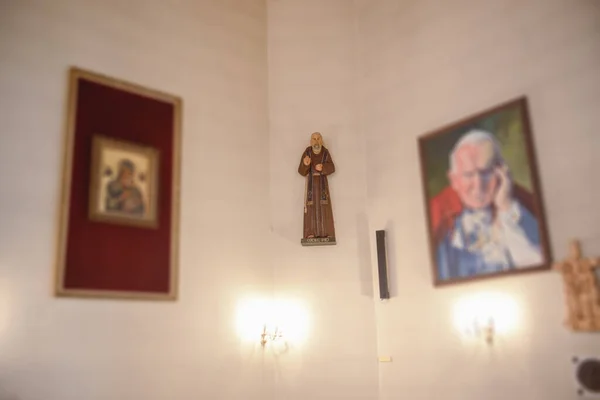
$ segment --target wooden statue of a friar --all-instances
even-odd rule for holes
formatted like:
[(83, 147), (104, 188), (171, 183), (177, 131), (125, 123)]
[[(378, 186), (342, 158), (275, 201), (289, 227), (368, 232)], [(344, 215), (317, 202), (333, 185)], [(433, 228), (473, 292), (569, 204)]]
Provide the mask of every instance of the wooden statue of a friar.
[(306, 177), (304, 199), (304, 220), (303, 237), (301, 241), (302, 245), (330, 245), (336, 243), (331, 199), (328, 180), (328, 176), (335, 172), (335, 166), (329, 151), (324, 145), (322, 135), (318, 132), (311, 134), (310, 146), (306, 148), (302, 155), (298, 169), (299, 174)]

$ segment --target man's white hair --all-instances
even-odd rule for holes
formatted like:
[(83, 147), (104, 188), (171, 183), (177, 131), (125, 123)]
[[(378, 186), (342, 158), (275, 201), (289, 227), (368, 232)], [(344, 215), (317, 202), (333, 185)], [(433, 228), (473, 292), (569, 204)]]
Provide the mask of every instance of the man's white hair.
[(454, 146), (450, 154), (450, 171), (455, 171), (456, 165), (456, 152), (464, 145), (471, 144), (480, 144), (486, 142), (492, 143), (494, 155), (494, 161), (498, 163), (503, 162), (503, 157), (501, 153), (500, 145), (494, 135), (486, 131), (474, 129), (464, 134)]

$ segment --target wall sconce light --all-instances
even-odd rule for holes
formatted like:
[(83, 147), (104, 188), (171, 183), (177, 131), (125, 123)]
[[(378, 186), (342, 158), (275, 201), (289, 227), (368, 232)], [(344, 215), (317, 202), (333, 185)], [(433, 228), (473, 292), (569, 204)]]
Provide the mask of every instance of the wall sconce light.
[(283, 338), (283, 334), (281, 330), (277, 327), (274, 328), (272, 332), (271, 331), (270, 333), (268, 329), (266, 323), (263, 327), (263, 330), (260, 336), (261, 337), (260, 342), (261, 346), (264, 348), (269, 341), (274, 342), (282, 338)]
[(488, 345), (492, 345), (494, 341), (495, 331), (495, 323), (493, 317), (489, 317), (484, 323), (480, 323), (477, 319), (474, 322), (474, 331), (475, 335), (479, 337), (483, 337), (483, 338)]
[(308, 315), (306, 310), (301, 303), (292, 301), (264, 299), (249, 299), (240, 302), (238, 309), (237, 321), (238, 333), (243, 340), (256, 343), (257, 342), (264, 348), (270, 343), (283, 343), (287, 349), (288, 342), (297, 344), (303, 341), (307, 337), (308, 319)]
[(512, 297), (506, 295), (498, 294), (486, 293), (468, 296), (459, 300), (456, 305), (454, 311), (454, 317), (456, 328), (465, 335), (482, 339), (489, 345), (493, 345), (498, 334), (505, 334), (516, 328), (518, 320), (518, 305)]

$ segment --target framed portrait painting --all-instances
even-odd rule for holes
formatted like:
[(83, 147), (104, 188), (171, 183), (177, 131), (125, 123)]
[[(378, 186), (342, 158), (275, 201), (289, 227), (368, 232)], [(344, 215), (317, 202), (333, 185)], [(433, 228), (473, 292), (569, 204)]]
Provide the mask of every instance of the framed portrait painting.
[(159, 151), (152, 147), (101, 136), (94, 136), (92, 140), (92, 157), (89, 201), (89, 215), (93, 220), (119, 224), (127, 224), (141, 227), (158, 228), (158, 177)]
[(497, 106), (422, 136), (418, 139), (434, 286), (438, 286), (517, 273), (537, 271), (550, 268), (551, 263), (547, 230), (532, 134), (529, 120), (527, 99), (522, 97)]
[(58, 246), (56, 268), (55, 294), (61, 297), (85, 297), (135, 299), (176, 300), (178, 290), (178, 271), (181, 123), (182, 100), (178, 96), (73, 66), (68, 73), (68, 99)]

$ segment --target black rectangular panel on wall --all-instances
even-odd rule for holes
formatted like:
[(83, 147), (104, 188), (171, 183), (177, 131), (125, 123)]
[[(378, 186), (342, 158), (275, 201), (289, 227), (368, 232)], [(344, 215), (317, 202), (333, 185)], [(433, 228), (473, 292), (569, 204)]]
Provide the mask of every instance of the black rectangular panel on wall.
[(376, 233), (377, 250), (378, 266), (379, 290), (380, 294), (380, 299), (389, 299), (390, 297), (388, 286), (387, 268), (386, 247), (385, 230), (377, 230)]

